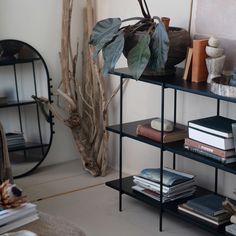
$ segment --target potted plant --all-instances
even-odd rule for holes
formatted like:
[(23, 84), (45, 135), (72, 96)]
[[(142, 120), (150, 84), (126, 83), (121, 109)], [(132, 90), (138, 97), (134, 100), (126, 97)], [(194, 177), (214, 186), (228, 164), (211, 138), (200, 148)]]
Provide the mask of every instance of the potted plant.
[[(100, 51), (102, 51), (104, 60), (103, 72), (105, 76), (112, 70), (113, 70), (122, 53), (126, 56), (129, 69), (132, 75), (135, 79), (139, 79), (142, 74), (147, 71), (152, 72), (149, 74), (157, 74), (161, 75), (166, 74), (167, 71), (173, 71), (174, 66), (185, 59), (187, 47), (190, 46), (191, 41), (188, 31), (175, 27), (170, 27), (169, 30), (165, 26), (159, 17), (155, 16), (151, 16), (145, 0), (138, 0), (143, 16), (144, 17), (134, 17), (122, 20), (119, 18), (109, 18), (99, 21), (94, 27), (90, 37), (90, 44), (95, 46), (94, 59), (95, 59)], [(128, 24), (122, 25), (130, 21), (136, 21), (133, 25)]]

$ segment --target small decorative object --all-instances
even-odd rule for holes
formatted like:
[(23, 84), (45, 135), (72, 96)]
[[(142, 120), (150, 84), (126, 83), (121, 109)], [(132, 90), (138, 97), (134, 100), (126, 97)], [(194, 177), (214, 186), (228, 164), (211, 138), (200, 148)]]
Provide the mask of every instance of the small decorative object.
[[(174, 123), (166, 119), (164, 119), (163, 126), (163, 131), (168, 132), (169, 132), (173, 131), (174, 127)], [(161, 123), (161, 118), (156, 118), (152, 120), (151, 121), (151, 127), (156, 130), (161, 131), (161, 127), (162, 121)]]
[(213, 78), (219, 77), (221, 76), (225, 60), (224, 50), (223, 48), (219, 48), (219, 40), (213, 37), (211, 37), (208, 41), (208, 46), (206, 46), (206, 53), (208, 57), (207, 56), (206, 61), (207, 69), (209, 74), (208, 75), (207, 82), (210, 83)]
[(15, 185), (10, 183), (9, 180), (5, 180), (0, 186), (0, 205), (5, 208), (14, 208), (19, 206), (23, 203), (26, 202), (26, 196), (22, 194), (22, 190)]
[(212, 92), (221, 96), (231, 97), (236, 98), (236, 86), (230, 86), (230, 83), (231, 77), (224, 76), (220, 76), (222, 77), (213, 78), (210, 83), (210, 88), (211, 92)]
[[(105, 76), (114, 68), (123, 51), (126, 58), (130, 72), (135, 79), (139, 79), (142, 74), (153, 75), (165, 75), (170, 73), (174, 73), (174, 66), (185, 59), (188, 46), (190, 46), (191, 42), (189, 33), (183, 29), (175, 27), (169, 27), (169, 18), (163, 18), (164, 24), (158, 16), (151, 16), (145, 0), (138, 0), (143, 16), (144, 17), (135, 17), (122, 20), (119, 18), (110, 18), (99, 21), (95, 26), (90, 37), (90, 44), (94, 45), (95, 49), (94, 60), (102, 49), (104, 61), (103, 72)], [(132, 25), (129, 24), (124, 26), (121, 24), (133, 20), (137, 21)]]

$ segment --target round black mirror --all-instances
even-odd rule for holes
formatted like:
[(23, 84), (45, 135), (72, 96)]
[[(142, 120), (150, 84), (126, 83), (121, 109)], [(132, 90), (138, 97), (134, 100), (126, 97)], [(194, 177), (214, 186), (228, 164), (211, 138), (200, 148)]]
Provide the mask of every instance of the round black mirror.
[(51, 102), (50, 80), (47, 66), (43, 58), (38, 51), (28, 44), (21, 41), (9, 39), (9, 40), (0, 40), (0, 120), (5, 130), (8, 146), (9, 155), (14, 178), (21, 177), (30, 173), (39, 166), (46, 156), (49, 150), (52, 141), (53, 131), (52, 127), (53, 125), (52, 116), (50, 112), (46, 114), (41, 110), (39, 106), (31, 96), (45, 97)]

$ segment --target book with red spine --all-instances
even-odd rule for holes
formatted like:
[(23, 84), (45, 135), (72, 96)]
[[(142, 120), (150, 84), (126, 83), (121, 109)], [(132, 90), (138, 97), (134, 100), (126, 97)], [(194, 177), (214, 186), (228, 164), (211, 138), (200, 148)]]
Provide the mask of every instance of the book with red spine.
[[(168, 143), (177, 141), (185, 139), (187, 136), (187, 130), (186, 126), (180, 124), (176, 124), (176, 125), (173, 131), (169, 132), (163, 132), (163, 143)], [(136, 134), (139, 135), (140, 135), (158, 142), (161, 142), (161, 131), (158, 131), (152, 128), (149, 122), (146, 124), (141, 124), (137, 126), (136, 130)]]
[(189, 138), (185, 138), (185, 145), (195, 148), (198, 148), (200, 150), (211, 153), (220, 157), (225, 158), (231, 157), (236, 155), (235, 149), (227, 150), (220, 149), (213, 146), (211, 146)]

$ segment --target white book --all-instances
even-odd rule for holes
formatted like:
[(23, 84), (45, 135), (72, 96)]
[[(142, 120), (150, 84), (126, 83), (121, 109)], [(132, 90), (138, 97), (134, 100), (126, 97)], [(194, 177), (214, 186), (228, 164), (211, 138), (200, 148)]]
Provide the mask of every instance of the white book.
[(189, 127), (188, 130), (189, 134), (189, 138), (193, 139), (206, 144), (219, 148), (225, 150), (233, 149), (234, 147), (234, 143), (233, 138), (225, 138), (215, 135), (211, 134)]
[(36, 206), (35, 204), (29, 203), (25, 203), (20, 206), (21, 207), (7, 209), (0, 211), (0, 226), (4, 225), (5, 224), (23, 217), (30, 214), (34, 214), (37, 213)]
[[(156, 192), (160, 192), (160, 184), (144, 178), (137, 176), (133, 176), (134, 180), (132, 181), (136, 184), (138, 184), (144, 187)], [(163, 185), (163, 193), (170, 193), (194, 186), (195, 184), (195, 180), (193, 179), (191, 179), (187, 181), (186, 182), (175, 185), (172, 187), (168, 187)]]
[(33, 214), (35, 215), (30, 215), (23, 218), (19, 219), (15, 221), (13, 221), (0, 227), (0, 234), (4, 233), (19, 227), (34, 221), (40, 218), (39, 217), (37, 214)]
[[(133, 186), (132, 185), (132, 189), (145, 195), (158, 201), (160, 201), (160, 194), (157, 193), (148, 189), (141, 187), (137, 185)], [(162, 203), (173, 201), (177, 199), (188, 197), (192, 195), (195, 191), (195, 189), (190, 189), (190, 190), (180, 194), (173, 196), (169, 197), (167, 196), (163, 196)]]
[(232, 128), (232, 124), (235, 123), (236, 123), (236, 120), (231, 119), (226, 117), (215, 115), (217, 116), (206, 117), (189, 121), (188, 124), (189, 127), (191, 127), (213, 134), (227, 138), (231, 138), (233, 137)]
[[(190, 191), (196, 190), (196, 186), (194, 185), (190, 185), (192, 186), (188, 186), (184, 188), (177, 189), (174, 191), (168, 192), (170, 191), (166, 192), (163, 192), (163, 196), (169, 198), (171, 198), (181, 194), (183, 194)], [(138, 186), (145, 189), (150, 190), (153, 192), (158, 193), (156, 194), (160, 195), (160, 191), (155, 188), (152, 187), (142, 183), (143, 182), (139, 182), (134, 180), (134, 183)]]
[(236, 224), (232, 224), (225, 226), (225, 231), (233, 235), (236, 235)]

